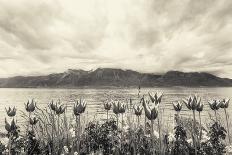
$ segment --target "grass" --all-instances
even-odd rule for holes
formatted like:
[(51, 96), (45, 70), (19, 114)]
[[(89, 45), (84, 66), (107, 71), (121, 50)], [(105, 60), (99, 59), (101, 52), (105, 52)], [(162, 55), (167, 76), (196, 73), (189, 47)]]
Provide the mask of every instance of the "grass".
[[(28, 101), (25, 107), (25, 111), (21, 111), (21, 118), (27, 122), (19, 127), (15, 121), (7, 121), (15, 119), (16, 111), (13, 107), (6, 110), (8, 117), (5, 126), (7, 131), (1, 134), (0, 154), (50, 154), (54, 155), (65, 154), (69, 155), (78, 154), (146, 154), (169, 155), (180, 155), (188, 154), (192, 155), (205, 154), (223, 154), (232, 152), (230, 141), (230, 135), (228, 131), (231, 127), (229, 116), (229, 112), (227, 112), (226, 100), (220, 101), (210, 101), (210, 106), (215, 115), (209, 115), (210, 124), (202, 123), (200, 114), (203, 110), (203, 106), (199, 97), (193, 96), (184, 101), (180, 100), (178, 104), (174, 103), (173, 113), (177, 113), (174, 118), (174, 128), (172, 124), (165, 122), (164, 117), (165, 110), (159, 107), (162, 102), (163, 93), (150, 93), (140, 98), (135, 102), (130, 99), (128, 104), (117, 101), (108, 100), (102, 104), (102, 108), (105, 109), (106, 117), (99, 121), (90, 121), (84, 117), (87, 104), (85, 100), (81, 99), (75, 104), (72, 111), (68, 111), (67, 105), (63, 105), (60, 101), (49, 103), (47, 107), (42, 109), (36, 105), (35, 100)], [(192, 117), (185, 117), (181, 116), (183, 103), (185, 103), (188, 109), (192, 111)], [(219, 115), (219, 111), (224, 111), (226, 115)], [(113, 114), (108, 112), (113, 110)], [(202, 109), (199, 109), (201, 105)]]

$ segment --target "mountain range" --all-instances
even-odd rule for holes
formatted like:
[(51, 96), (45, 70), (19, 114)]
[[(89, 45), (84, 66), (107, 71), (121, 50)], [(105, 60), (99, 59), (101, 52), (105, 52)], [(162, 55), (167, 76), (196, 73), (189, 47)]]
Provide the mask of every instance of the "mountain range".
[(170, 71), (162, 75), (160, 75), (149, 73), (141, 73), (131, 70), (127, 70), (107, 68), (97, 68), (99, 69), (88, 71), (82, 70), (78, 70), (70, 69), (62, 73), (51, 74), (43, 76), (18, 76), (6, 78), (0, 78), (0, 88), (35, 88), (39, 87), (52, 88), (67, 88), (90, 87), (138, 87), (139, 85), (144, 87), (165, 86), (165, 87), (172, 86), (183, 86), (194, 87), (205, 86), (214, 87), (216, 86), (221, 87), (232, 86), (232, 79), (225, 78), (221, 78), (211, 74), (202, 72), (203, 73), (195, 72), (188, 72), (188, 73), (176, 71)]

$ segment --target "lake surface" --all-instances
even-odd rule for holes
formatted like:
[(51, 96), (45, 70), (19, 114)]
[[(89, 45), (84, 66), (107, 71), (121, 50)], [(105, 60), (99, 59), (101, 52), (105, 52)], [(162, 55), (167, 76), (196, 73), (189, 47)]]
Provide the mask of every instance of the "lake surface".
[[(37, 102), (37, 106), (42, 108), (46, 107), (48, 103), (52, 100), (56, 100), (60, 99), (63, 104), (67, 104), (69, 113), (73, 112), (72, 111), (72, 107), (76, 100), (80, 98), (84, 98), (88, 104), (86, 111), (89, 121), (94, 119), (100, 120), (105, 117), (105, 113), (103, 109), (103, 101), (110, 97), (111, 98), (121, 100), (126, 102), (126, 99), (132, 98), (134, 104), (138, 104), (138, 90), (131, 88), (109, 89), (47, 89), (25, 88), (0, 88), (0, 130), (4, 130), (4, 119), (6, 116), (5, 107), (14, 106), (17, 108), (17, 119), (19, 123), (21, 119), (19, 115), (21, 110), (25, 111), (24, 103), (26, 103), (28, 99), (35, 99)], [(175, 87), (170, 88), (141, 88), (141, 94), (146, 94), (150, 91), (151, 92), (160, 91), (164, 92), (164, 96), (162, 100), (161, 109), (163, 110), (163, 114), (164, 122), (169, 122), (169, 123), (173, 121), (173, 116), (175, 113), (172, 106), (172, 102), (180, 100), (194, 94), (198, 94), (206, 105), (204, 108), (203, 116), (207, 116), (210, 111), (207, 101), (213, 99), (232, 98), (232, 88), (197, 88)], [(191, 114), (190, 110), (189, 112), (184, 105), (184, 109), (181, 115), (189, 117), (187, 116)], [(232, 107), (230, 105), (228, 114), (232, 112)], [(209, 117), (204, 117), (206, 121)], [(220, 113), (224, 112), (221, 109)]]

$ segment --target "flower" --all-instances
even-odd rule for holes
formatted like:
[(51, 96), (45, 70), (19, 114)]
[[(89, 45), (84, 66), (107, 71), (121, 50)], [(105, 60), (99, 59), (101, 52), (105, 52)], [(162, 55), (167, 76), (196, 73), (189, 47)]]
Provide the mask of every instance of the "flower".
[(176, 139), (174, 134), (173, 133), (169, 133), (168, 136), (168, 142), (174, 142)]
[(1, 142), (6, 148), (9, 142), (9, 138), (5, 137), (4, 137), (0, 139)]
[(11, 124), (8, 123), (5, 117), (5, 129), (9, 132), (16, 130), (17, 127), (15, 123), (14, 118), (11, 122)]
[(201, 98), (196, 95), (192, 96), (194, 97), (191, 96), (186, 99), (183, 100), (183, 101), (188, 109), (191, 110), (196, 110), (198, 105), (199, 103), (200, 105), (201, 99)]
[(81, 100), (80, 98), (80, 100), (75, 103), (77, 104), (75, 104), (73, 109), (74, 115), (79, 116), (77, 115), (81, 115), (80, 114), (85, 112), (86, 106), (87, 104), (85, 100)]
[(104, 106), (105, 110), (110, 110), (112, 105), (111, 102), (108, 101), (104, 103)]
[(219, 109), (221, 105), (221, 101), (219, 100), (214, 100), (216, 99), (209, 101), (208, 100), (209, 105), (212, 110), (218, 110)]
[(16, 108), (14, 106), (11, 110), (11, 106), (10, 108), (9, 106), (8, 111), (5, 107), (7, 115), (10, 117), (14, 117), (16, 114)]
[(228, 146), (225, 147), (227, 153), (232, 153), (232, 145)]
[(161, 101), (163, 94), (162, 92), (157, 92), (154, 94), (155, 93), (151, 93), (149, 92), (148, 94), (152, 103), (155, 103), (157, 105), (161, 103)]
[(144, 108), (140, 105), (141, 106), (135, 105), (134, 108), (134, 112), (136, 116), (141, 116), (143, 109)]
[(220, 104), (220, 108), (228, 108), (230, 99), (223, 99)]
[(193, 141), (192, 139), (188, 139), (187, 141), (190, 145), (191, 143), (192, 145)]
[(64, 146), (64, 149), (65, 153), (69, 153), (69, 148), (66, 146)]
[(74, 139), (75, 135), (75, 129), (74, 128), (70, 128), (69, 132), (71, 133), (71, 137), (73, 137)]
[(113, 111), (116, 115), (120, 113), (120, 108), (121, 104), (118, 100), (117, 102), (113, 102)]
[(55, 111), (57, 115), (63, 114), (65, 112), (65, 108), (67, 108), (62, 105), (56, 105)]
[(203, 111), (204, 104), (200, 102), (199, 102), (197, 106), (196, 110), (199, 112)]
[(155, 137), (158, 139), (159, 138), (159, 134), (155, 129), (154, 132), (153, 132)]
[(177, 102), (173, 102), (173, 104), (174, 110), (178, 112), (181, 111), (182, 107), (182, 103), (179, 101)]
[(78, 155), (78, 152), (74, 152), (74, 155)]
[(126, 109), (126, 104), (122, 103), (121, 105), (120, 103), (119, 109), (119, 113), (123, 113), (121, 114), (125, 113)]
[(30, 117), (29, 121), (31, 125), (35, 125), (38, 121), (39, 120), (35, 117), (32, 118)]
[(211, 139), (210, 138), (209, 136), (208, 136), (206, 131), (204, 130), (203, 129), (202, 134), (201, 142), (205, 143), (206, 142)]
[(27, 112), (33, 112), (34, 111), (36, 106), (36, 102), (32, 99), (31, 103), (30, 101), (29, 103), (29, 99), (27, 103), (26, 105), (25, 103), (25, 108)]
[(50, 107), (54, 112), (56, 110), (56, 106), (53, 101), (53, 99), (49, 105)]
[(158, 105), (152, 106), (154, 107), (149, 107), (148, 104), (150, 102), (145, 102), (147, 103), (143, 103), (144, 108), (146, 117), (150, 120), (155, 120), (157, 118), (158, 114)]

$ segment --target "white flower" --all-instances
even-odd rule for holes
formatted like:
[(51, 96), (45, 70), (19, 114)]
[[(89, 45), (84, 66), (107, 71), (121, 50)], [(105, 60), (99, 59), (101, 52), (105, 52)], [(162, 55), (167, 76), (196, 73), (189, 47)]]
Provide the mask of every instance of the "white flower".
[(158, 140), (159, 137), (159, 133), (158, 132), (154, 130), (154, 135)]
[(124, 125), (123, 127), (123, 131), (126, 132), (128, 132), (129, 128), (129, 126), (128, 125)]
[(192, 139), (188, 139), (187, 142), (190, 144), (192, 144), (193, 140), (192, 142)]
[(78, 155), (78, 152), (74, 152), (74, 155)]
[(67, 146), (64, 146), (64, 149), (65, 153), (69, 153), (69, 150)]
[(75, 136), (75, 132), (74, 128), (70, 128), (69, 132), (71, 133), (72, 138), (76, 137)]
[(169, 133), (168, 136), (168, 141), (171, 142), (175, 141), (176, 139), (175, 140), (175, 135), (173, 133)]
[(9, 141), (10, 140), (6, 137), (5, 137), (0, 140), (3, 145), (7, 146)]
[(202, 137), (201, 142), (206, 142), (211, 138), (207, 136), (207, 132), (203, 130), (202, 133)]
[(228, 146), (226, 146), (226, 152), (228, 153), (232, 153), (232, 145)]

